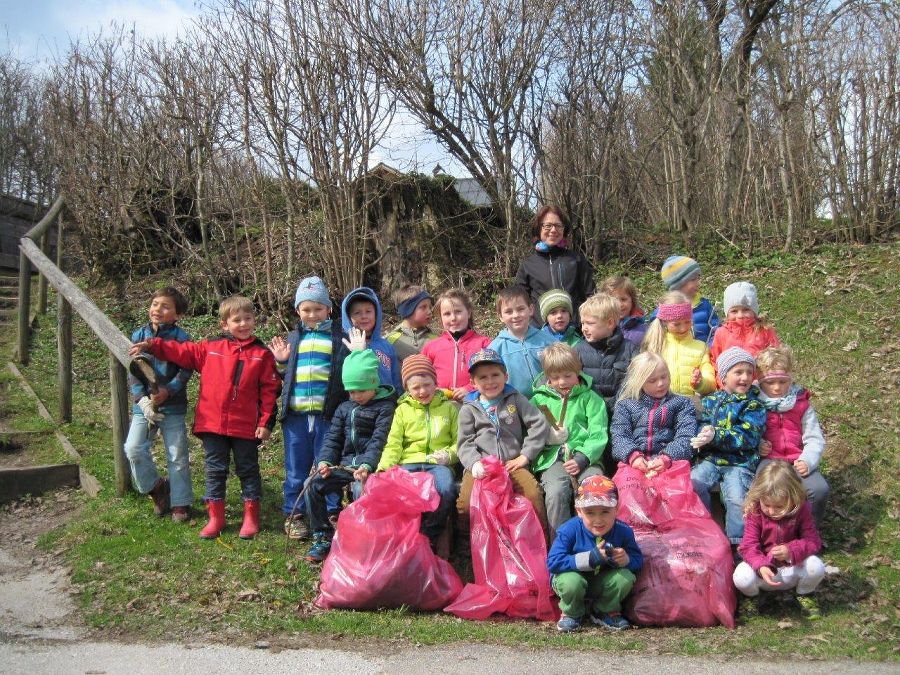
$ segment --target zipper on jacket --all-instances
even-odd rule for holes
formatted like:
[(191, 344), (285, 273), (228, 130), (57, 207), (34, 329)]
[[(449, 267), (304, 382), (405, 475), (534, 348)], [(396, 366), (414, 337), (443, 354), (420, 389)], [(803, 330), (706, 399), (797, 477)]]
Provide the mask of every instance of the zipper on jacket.
[(458, 386), (458, 380), (457, 376), (459, 365), (460, 348), (459, 341), (451, 336), (454, 343), (454, 357), (451, 387), (454, 391)]
[(426, 454), (429, 454), (430, 449), (431, 435), (431, 422), (430, 403), (425, 408), (426, 434), (426, 447), (425, 445)]
[(360, 406), (356, 405), (351, 411), (350, 422), (350, 438), (351, 446), (355, 460), (356, 454), (356, 430), (355, 419), (356, 413)]
[(652, 455), (653, 445), (653, 422), (652, 418), (655, 411), (661, 404), (656, 400), (651, 407), (648, 416), (647, 446), (646, 455)]
[(244, 361), (239, 357), (242, 353), (242, 347), (238, 347), (238, 357), (239, 359), (232, 380), (232, 400), (236, 400), (239, 382), (241, 377), (244, 366)]

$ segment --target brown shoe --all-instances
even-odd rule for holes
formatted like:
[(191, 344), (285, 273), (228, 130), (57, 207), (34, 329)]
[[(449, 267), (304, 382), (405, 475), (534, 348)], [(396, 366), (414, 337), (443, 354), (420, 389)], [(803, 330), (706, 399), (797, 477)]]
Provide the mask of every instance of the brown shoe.
[(168, 511), (170, 506), (169, 483), (167, 479), (160, 478), (148, 494), (153, 502), (155, 515), (162, 516)]
[(177, 507), (172, 507), (171, 516), (172, 521), (176, 523), (182, 523), (187, 522), (190, 518), (190, 506), (175, 506)]

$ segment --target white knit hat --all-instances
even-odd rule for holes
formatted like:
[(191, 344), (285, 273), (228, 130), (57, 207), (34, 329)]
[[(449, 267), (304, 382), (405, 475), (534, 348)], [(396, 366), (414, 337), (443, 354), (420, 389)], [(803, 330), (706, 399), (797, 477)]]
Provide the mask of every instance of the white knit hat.
[(751, 283), (742, 281), (731, 284), (725, 289), (724, 296), (724, 311), (726, 316), (731, 308), (737, 306), (744, 306), (750, 308), (758, 317), (759, 311), (757, 288)]

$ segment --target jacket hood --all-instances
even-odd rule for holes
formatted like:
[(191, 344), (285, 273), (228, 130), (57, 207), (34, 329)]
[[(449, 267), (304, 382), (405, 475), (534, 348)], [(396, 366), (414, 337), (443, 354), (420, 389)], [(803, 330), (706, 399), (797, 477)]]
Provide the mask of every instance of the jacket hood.
[(380, 337), (382, 333), (382, 308), (377, 295), (374, 290), (368, 287), (358, 287), (346, 295), (341, 304), (341, 308), (342, 328), (345, 333), (352, 327), (352, 323), (348, 315), (348, 308), (350, 303), (356, 298), (362, 297), (374, 304), (376, 311), (376, 322), (371, 337), (373, 339)]
[[(557, 398), (561, 398), (558, 392), (549, 385), (545, 374), (541, 373), (535, 379), (533, 383), (533, 393), (540, 392)], [(571, 390), (569, 396), (577, 396), (592, 389), (593, 377), (583, 372), (579, 372), (579, 382)]]
[(382, 400), (391, 397), (395, 395), (395, 391), (394, 387), (390, 385), (386, 385), (382, 384), (377, 388), (375, 398), (374, 396), (373, 400)]
[(408, 392), (401, 395), (398, 401), (398, 407), (401, 405), (407, 406), (422, 411), (435, 405), (439, 405), (449, 400), (442, 389), (438, 388), (436, 391), (434, 396), (427, 406), (413, 398)]
[(525, 340), (527, 340), (536, 334), (541, 332), (540, 329), (529, 323), (526, 335), (521, 339), (512, 334), (510, 330), (506, 328), (503, 328), (498, 335), (496, 339), (501, 340), (510, 341), (518, 344)]
[[(499, 398), (502, 399), (508, 396), (508, 395), (518, 393), (517, 390), (508, 383), (504, 387)], [(478, 402), (480, 395), (480, 391), (476, 390), (471, 392), (465, 396), (464, 401), (471, 402)]]

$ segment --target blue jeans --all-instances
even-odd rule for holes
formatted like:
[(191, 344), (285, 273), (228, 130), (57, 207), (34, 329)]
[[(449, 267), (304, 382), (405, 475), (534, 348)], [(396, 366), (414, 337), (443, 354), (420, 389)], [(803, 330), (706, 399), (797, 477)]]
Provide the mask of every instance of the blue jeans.
[(224, 500), (227, 477), (232, 453), (234, 457), (235, 472), (240, 481), (242, 498), (246, 500), (257, 500), (261, 499), (262, 485), (258, 459), (258, 440), (232, 437), (211, 433), (202, 433), (201, 437), (205, 453), (206, 489), (205, 501), (213, 501)]
[(748, 468), (736, 466), (719, 466), (709, 460), (703, 460), (691, 469), (691, 478), (694, 490), (711, 513), (711, 498), (710, 491), (716, 484), (720, 484), (720, 497), (725, 509), (725, 529), (726, 535), (732, 544), (740, 544), (744, 532), (743, 509), (744, 499), (756, 472)]
[(408, 472), (428, 472), (434, 480), (434, 486), (440, 497), (439, 505), (435, 511), (423, 514), (421, 530), (433, 543), (445, 528), (450, 510), (456, 499), (456, 487), (453, 472), (448, 466), (426, 463), (411, 463), (398, 465)]
[(155, 439), (161, 431), (166, 450), (171, 506), (187, 506), (193, 503), (194, 497), (191, 482), (188, 443), (184, 414), (167, 413), (159, 424), (151, 427), (141, 412), (134, 412), (123, 450), (130, 462), (131, 474), (139, 492), (146, 495), (160, 478), (151, 451)]
[[(297, 503), (297, 498), (310, 473), (314, 461), (317, 457), (330, 424), (325, 421), (321, 415), (312, 415), (288, 411), (282, 422), (284, 445), (285, 480), (283, 484), (283, 512), (289, 515), (292, 511), (302, 514), (305, 510), (304, 499)], [(340, 503), (336, 503), (332, 510), (337, 510)]]

